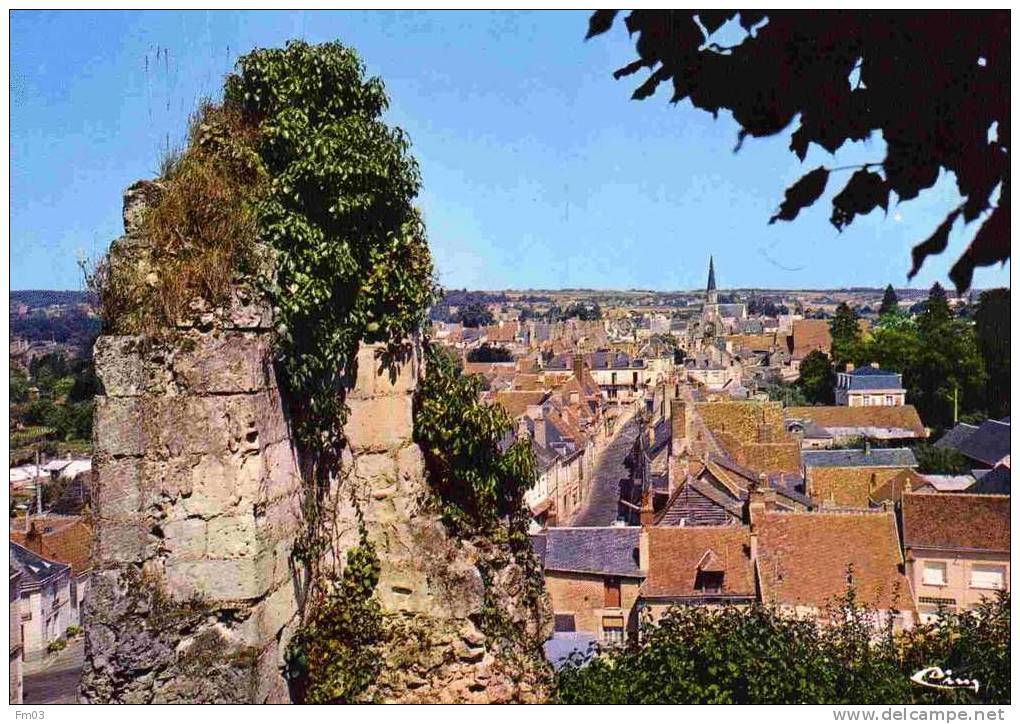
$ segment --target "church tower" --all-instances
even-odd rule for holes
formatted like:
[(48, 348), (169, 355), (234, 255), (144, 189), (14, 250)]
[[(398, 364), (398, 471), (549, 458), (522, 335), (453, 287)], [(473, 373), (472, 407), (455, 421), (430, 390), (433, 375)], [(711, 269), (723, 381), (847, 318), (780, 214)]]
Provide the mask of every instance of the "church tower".
[(712, 305), (717, 304), (717, 295), (714, 268), (714, 261), (711, 255), (708, 275), (708, 279), (706, 293), (706, 304)]

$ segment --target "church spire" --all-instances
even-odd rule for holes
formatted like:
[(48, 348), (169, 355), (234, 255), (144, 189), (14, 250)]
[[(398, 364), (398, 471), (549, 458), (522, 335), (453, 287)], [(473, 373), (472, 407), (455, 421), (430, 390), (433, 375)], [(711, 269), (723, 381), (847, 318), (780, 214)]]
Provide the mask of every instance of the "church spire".
[(709, 267), (707, 287), (706, 291), (711, 292), (716, 291), (716, 286), (714, 270), (714, 265), (713, 258), (710, 254), (710, 263)]

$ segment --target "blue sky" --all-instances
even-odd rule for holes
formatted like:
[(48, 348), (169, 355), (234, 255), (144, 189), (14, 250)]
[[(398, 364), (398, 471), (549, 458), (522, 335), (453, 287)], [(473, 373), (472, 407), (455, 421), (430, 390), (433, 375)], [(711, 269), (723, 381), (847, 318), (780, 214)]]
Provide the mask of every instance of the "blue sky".
[[(828, 198), (843, 185), (832, 180), (828, 195), (793, 222), (766, 225), (786, 186), (812, 167), (877, 160), (884, 154), (880, 138), (841, 150), (835, 159), (815, 148), (802, 165), (788, 149), (788, 133), (764, 140), (750, 140), (734, 155), (737, 128), (732, 119), (669, 103), (664, 91), (640, 103), (628, 99), (639, 79), (612, 80), (611, 71), (634, 58), (633, 44), (620, 23), (608, 34), (584, 43), (585, 12), (106, 12), (12, 12), (11, 20), (11, 288), (80, 288), (76, 256), (98, 257), (121, 231), (121, 191), (136, 179), (154, 175), (163, 148), (180, 143), (188, 115), (202, 96), (219, 97), (222, 79), (240, 53), (299, 37), (313, 43), (336, 39), (357, 49), (371, 73), (383, 77), (392, 101), (386, 120), (408, 131), (425, 181), (420, 199), (442, 284), (477, 289), (562, 287), (688, 289), (703, 285), (709, 253), (715, 256), (719, 287), (831, 287), (906, 283), (910, 247), (927, 236), (956, 203), (955, 185), (949, 176), (920, 198), (859, 219), (840, 235), (829, 223)], [(911, 286), (940, 281), (977, 227), (956, 225), (947, 253), (929, 261)], [(1009, 265), (977, 270), (976, 287), (1009, 285)]]

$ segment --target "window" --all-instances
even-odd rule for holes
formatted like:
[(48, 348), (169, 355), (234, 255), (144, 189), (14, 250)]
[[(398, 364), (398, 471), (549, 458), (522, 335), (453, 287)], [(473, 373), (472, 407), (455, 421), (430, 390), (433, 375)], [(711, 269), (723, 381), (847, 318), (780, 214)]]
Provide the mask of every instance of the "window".
[(602, 618), (602, 642), (622, 645), (625, 641), (624, 618), (619, 616), (608, 616)]
[(885, 398), (885, 405), (890, 406), (894, 405), (894, 399), (892, 395), (886, 395)]
[(923, 582), (925, 585), (946, 586), (946, 564), (943, 562), (925, 562), (923, 572)]
[(999, 590), (1004, 588), (1005, 570), (1003, 566), (975, 565), (971, 568), (970, 588), (988, 589)]
[(621, 605), (621, 588), (619, 578), (613, 577), (608, 577), (605, 579), (604, 596), (604, 606), (607, 608), (619, 608)]
[(554, 613), (554, 631), (559, 632), (576, 632), (575, 618), (574, 614)]
[(723, 586), (723, 573), (719, 571), (698, 571), (696, 575), (695, 584), (695, 590), (708, 593), (718, 593), (722, 592)]

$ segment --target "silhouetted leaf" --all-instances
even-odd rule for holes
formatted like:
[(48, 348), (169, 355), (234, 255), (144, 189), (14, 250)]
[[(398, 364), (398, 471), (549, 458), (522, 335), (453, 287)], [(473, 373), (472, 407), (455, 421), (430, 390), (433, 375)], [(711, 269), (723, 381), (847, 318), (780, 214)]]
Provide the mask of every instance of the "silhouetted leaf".
[(889, 190), (887, 185), (883, 178), (877, 173), (862, 169), (856, 171), (842, 191), (834, 197), (832, 202), (833, 208), (831, 223), (840, 231), (852, 222), (856, 214), (864, 215), (870, 212), (877, 206), (887, 210)]
[(786, 190), (784, 200), (781, 205), (778, 213), (771, 217), (769, 223), (773, 224), (777, 220), (793, 220), (803, 208), (812, 204), (821, 196), (825, 189), (829, 175), (829, 170), (824, 167), (818, 167), (805, 175), (794, 184)]
[(741, 25), (745, 30), (749, 30), (760, 22), (766, 17), (766, 13), (764, 11), (756, 10), (741, 10), (739, 13), (739, 21)]
[(634, 61), (633, 61), (627, 65), (616, 70), (613, 74), (614, 79), (618, 80), (623, 77), (628, 76), (636, 72), (642, 68), (650, 65), (643, 60), (639, 59)]
[(949, 272), (949, 276), (956, 286), (958, 292), (962, 293), (970, 288), (974, 268), (978, 266), (987, 266), (997, 262), (1004, 262), (1010, 257), (1010, 234), (1009, 207), (1000, 205), (991, 214), (982, 225), (968, 248)]
[(933, 254), (938, 254), (945, 250), (948, 243), (948, 237), (953, 225), (962, 210), (958, 208), (949, 214), (928, 239), (913, 248), (912, 253), (913, 265), (908, 275), (908, 279), (912, 279), (920, 269), (927, 256)]
[(619, 10), (597, 10), (592, 13), (589, 19), (588, 31), (585, 38), (586, 40), (603, 33), (610, 29)]
[(706, 10), (699, 10), (697, 14), (700, 21), (710, 35), (715, 32), (736, 14), (734, 11)]
[(652, 95), (655, 91), (659, 83), (669, 78), (670, 72), (664, 68), (659, 68), (643, 83), (636, 89), (632, 95), (632, 100), (642, 100)]

